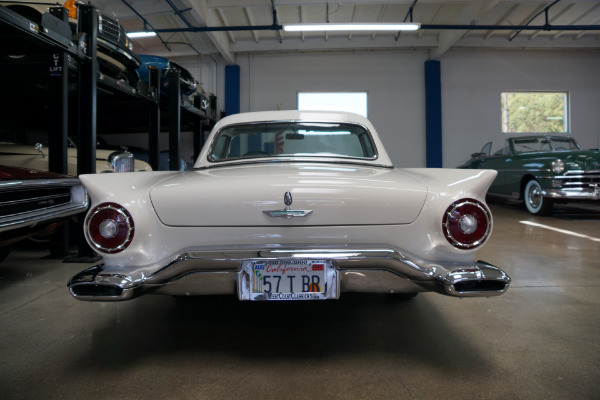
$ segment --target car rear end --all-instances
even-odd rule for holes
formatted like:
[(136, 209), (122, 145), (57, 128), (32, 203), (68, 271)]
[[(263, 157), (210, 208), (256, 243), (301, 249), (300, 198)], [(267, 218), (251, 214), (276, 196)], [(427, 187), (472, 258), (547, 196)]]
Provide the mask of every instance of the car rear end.
[[(69, 284), (72, 295), (80, 300), (111, 301), (131, 299), (146, 293), (181, 295), (235, 294), (242, 300), (282, 300), (335, 299), (345, 292), (407, 293), (430, 291), (458, 297), (488, 297), (503, 294), (511, 280), (502, 270), (485, 262), (473, 260), (476, 250), (487, 241), (492, 231), (492, 216), (484, 201), (485, 191), (496, 175), (494, 171), (438, 170), (413, 170), (400, 174), (410, 185), (386, 196), (382, 182), (390, 184), (396, 172), (389, 169), (381, 180), (373, 179), (373, 169), (329, 172), (327, 178), (306, 172), (319, 165), (302, 165), (296, 190), (291, 190), (292, 202), (288, 207), (276, 173), (271, 179), (272, 184), (253, 189), (264, 193), (264, 199), (237, 202), (233, 199), (248, 197), (247, 177), (238, 180), (241, 170), (222, 169), (212, 185), (212, 171), (161, 174), (159, 181), (138, 179), (139, 174), (124, 174), (121, 181), (109, 197), (101, 191), (111, 177), (99, 175), (82, 177), (94, 203), (86, 221), (86, 236), (91, 246), (104, 256), (104, 263), (74, 276)], [(149, 195), (131, 199), (131, 187)], [(291, 176), (290, 170), (272, 165), (282, 175)], [(208, 198), (204, 193), (219, 193), (222, 199)], [(285, 211), (271, 216), (264, 213), (273, 210)]]

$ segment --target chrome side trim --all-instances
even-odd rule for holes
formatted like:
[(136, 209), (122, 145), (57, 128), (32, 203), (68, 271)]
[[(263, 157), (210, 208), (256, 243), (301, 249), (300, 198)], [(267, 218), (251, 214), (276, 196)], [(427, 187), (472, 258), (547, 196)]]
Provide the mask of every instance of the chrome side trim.
[[(259, 249), (235, 249), (193, 250), (180, 254), (173, 262), (138, 280), (122, 273), (105, 272), (105, 266), (99, 265), (85, 270), (74, 276), (68, 283), (69, 290), (76, 299), (87, 301), (116, 301), (130, 299), (152, 291), (160, 292), (164, 288), (196, 275), (214, 276), (216, 273), (231, 277), (233, 273), (239, 274), (243, 262), (285, 259), (327, 259), (332, 261), (334, 268), (340, 272), (340, 286), (344, 287), (345, 272), (352, 271), (356, 273), (378, 271), (385, 271), (395, 279), (400, 278), (415, 285), (426, 291), (431, 291), (455, 297), (489, 297), (503, 294), (509, 287), (510, 277), (501, 269), (483, 261), (471, 262), (436, 262), (418, 259), (398, 249), (366, 245), (352, 248), (334, 247), (263, 248)], [(372, 284), (369, 291), (375, 291)], [(232, 294), (228, 291), (222, 294)]]

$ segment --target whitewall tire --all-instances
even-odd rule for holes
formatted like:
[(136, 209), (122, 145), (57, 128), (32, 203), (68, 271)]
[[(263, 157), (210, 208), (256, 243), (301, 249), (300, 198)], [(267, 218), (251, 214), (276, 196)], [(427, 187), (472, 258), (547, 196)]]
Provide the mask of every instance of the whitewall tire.
[(553, 208), (553, 203), (552, 199), (546, 198), (542, 195), (542, 189), (538, 181), (534, 180), (530, 180), (525, 187), (523, 196), (527, 210), (534, 215), (547, 215), (551, 213)]

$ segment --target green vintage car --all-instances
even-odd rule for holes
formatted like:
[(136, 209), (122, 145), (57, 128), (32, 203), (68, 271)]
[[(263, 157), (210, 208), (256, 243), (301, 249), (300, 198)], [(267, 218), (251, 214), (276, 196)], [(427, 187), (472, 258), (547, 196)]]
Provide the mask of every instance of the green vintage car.
[(527, 210), (534, 215), (546, 215), (551, 213), (555, 202), (563, 201), (582, 200), (598, 201), (600, 197), (600, 150), (582, 150), (574, 138), (566, 136), (536, 135), (507, 138), (503, 148), (491, 154), (492, 142), (486, 143), (480, 152), (472, 154), (471, 159), (457, 168), (476, 169), (493, 169), (498, 171), (498, 174), (487, 194), (524, 201)]

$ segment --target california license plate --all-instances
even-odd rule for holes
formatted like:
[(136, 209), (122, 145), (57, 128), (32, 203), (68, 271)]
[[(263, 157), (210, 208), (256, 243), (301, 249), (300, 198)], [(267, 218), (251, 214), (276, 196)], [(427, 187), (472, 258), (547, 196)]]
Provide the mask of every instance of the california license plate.
[(252, 300), (318, 300), (338, 297), (337, 290), (337, 272), (332, 266), (330, 261), (324, 260), (290, 259), (292, 260), (262, 261), (252, 261), (244, 264), (242, 268), (246, 282), (240, 282), (245, 288), (240, 287), (240, 298)]

